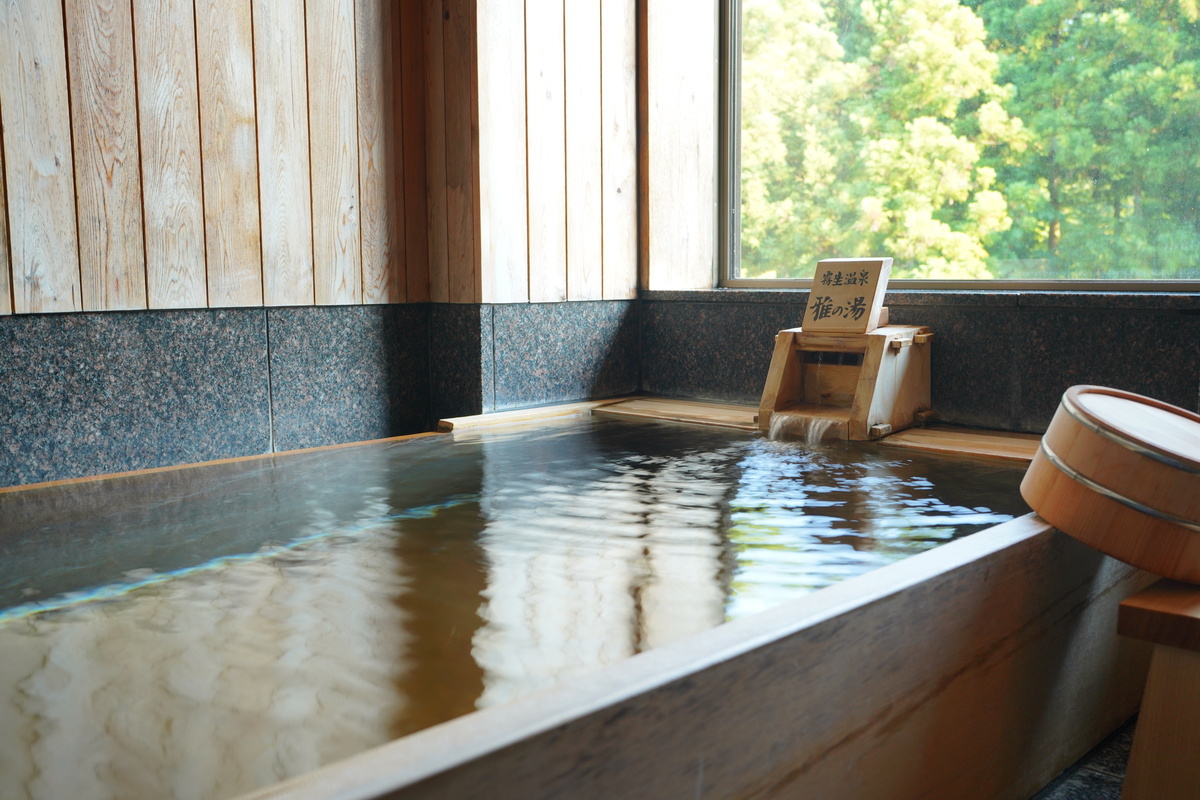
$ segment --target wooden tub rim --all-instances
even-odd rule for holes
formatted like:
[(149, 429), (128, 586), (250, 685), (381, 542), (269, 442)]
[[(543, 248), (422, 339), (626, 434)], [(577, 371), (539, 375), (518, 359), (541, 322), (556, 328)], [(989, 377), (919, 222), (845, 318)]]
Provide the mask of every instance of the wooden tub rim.
[[(1060, 407), (1077, 422), (1098, 435), (1132, 451), (1171, 467), (1193, 474), (1200, 474), (1200, 459), (1192, 459), (1180, 453), (1166, 450), (1128, 432), (1115, 430), (1086, 409), (1079, 399), (1082, 394), (1103, 394), (1139, 403), (1178, 415), (1200, 425), (1200, 415), (1166, 402), (1128, 391), (1095, 385), (1076, 385), (1067, 389), (1063, 396)], [(1057, 467), (1061, 459), (1051, 458)], [(1043, 441), (1042, 450), (1046, 449)]]

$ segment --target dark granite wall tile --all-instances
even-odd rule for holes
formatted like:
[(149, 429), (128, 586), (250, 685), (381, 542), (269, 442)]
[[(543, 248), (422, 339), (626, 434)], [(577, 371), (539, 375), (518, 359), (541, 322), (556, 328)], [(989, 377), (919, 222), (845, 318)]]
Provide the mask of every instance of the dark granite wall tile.
[(506, 304), (494, 306), (495, 407), (499, 409), (607, 397), (637, 392), (638, 386), (638, 313), (635, 301), (596, 301), (546, 304)]
[(434, 304), (430, 306), (429, 335), (430, 391), (432, 420), (478, 414), (494, 408), (494, 396), (492, 360), (491, 307), (474, 304)]
[(797, 296), (795, 305), (648, 301), (642, 305), (642, 388), (645, 393), (741, 403), (758, 403), (774, 346), (774, 336), (780, 329), (800, 326), (807, 295)]
[(1034, 307), (1021, 309), (1023, 335), (1018, 343), (1023, 363), (1021, 382), (1023, 399), (1019, 430), (1043, 431), (1049, 423), (1065, 389), (1076, 384), (1097, 384), (1147, 395), (1194, 411), (1200, 408), (1200, 316), (1169, 311), (1063, 309)]
[(265, 452), (270, 450), (265, 312), (260, 308), (174, 311), (86, 313), (0, 317), (0, 486), (21, 484), (186, 463)]
[(272, 308), (268, 310), (274, 446), (278, 451), (395, 436), (430, 428), (428, 345), (429, 307), (423, 304)]

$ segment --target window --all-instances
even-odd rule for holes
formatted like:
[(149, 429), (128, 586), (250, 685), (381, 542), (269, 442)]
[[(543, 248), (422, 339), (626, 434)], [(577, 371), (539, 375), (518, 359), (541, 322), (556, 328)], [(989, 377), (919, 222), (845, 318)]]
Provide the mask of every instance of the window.
[(729, 121), (723, 201), (732, 221), (724, 246), (730, 279), (807, 279), (821, 257), (892, 255), (893, 279), (1027, 281), (1200, 281), (1200, 9), (1191, 0), (730, 0), (725, 29)]

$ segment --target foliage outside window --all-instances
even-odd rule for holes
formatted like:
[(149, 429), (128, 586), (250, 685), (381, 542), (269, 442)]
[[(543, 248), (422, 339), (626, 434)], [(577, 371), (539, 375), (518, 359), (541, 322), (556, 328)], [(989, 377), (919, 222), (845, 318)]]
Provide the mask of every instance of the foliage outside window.
[(1191, 0), (741, 0), (740, 262), (732, 265), (733, 278), (808, 278), (821, 257), (890, 255), (896, 260), (892, 277), (934, 279), (1200, 279), (1200, 12)]

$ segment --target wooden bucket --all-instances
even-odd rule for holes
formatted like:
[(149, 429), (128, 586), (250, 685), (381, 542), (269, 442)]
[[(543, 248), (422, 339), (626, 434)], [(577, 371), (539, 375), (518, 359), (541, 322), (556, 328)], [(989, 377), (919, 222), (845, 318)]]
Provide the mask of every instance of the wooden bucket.
[(1108, 555), (1164, 577), (1200, 584), (1200, 415), (1166, 403), (1121, 390), (1086, 385), (1068, 388), (1020, 487), (1026, 502), (1044, 519), (1058, 529)]

